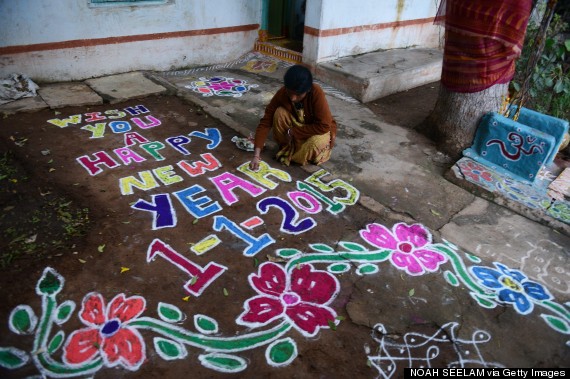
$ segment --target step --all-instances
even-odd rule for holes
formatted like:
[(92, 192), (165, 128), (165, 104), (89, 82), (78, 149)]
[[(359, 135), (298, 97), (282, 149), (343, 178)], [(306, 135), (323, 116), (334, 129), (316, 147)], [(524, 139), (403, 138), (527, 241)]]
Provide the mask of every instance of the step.
[(338, 89), (342, 90), (364, 103), (395, 93), (403, 91), (440, 80), (441, 74), (443, 54), (440, 50), (423, 48), (410, 48), (406, 49), (396, 49), (372, 52), (356, 56), (346, 57), (333, 61), (316, 64), (316, 78)]

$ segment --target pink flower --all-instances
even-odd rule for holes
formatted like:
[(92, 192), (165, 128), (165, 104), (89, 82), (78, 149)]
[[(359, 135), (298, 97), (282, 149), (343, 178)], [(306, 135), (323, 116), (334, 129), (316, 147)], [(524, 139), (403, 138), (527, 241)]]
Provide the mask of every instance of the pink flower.
[(305, 336), (314, 336), (320, 328), (328, 328), (330, 323), (338, 324), (336, 312), (328, 306), (334, 299), (340, 290), (339, 281), (332, 275), (325, 271), (314, 270), (311, 264), (302, 265), (293, 269), (289, 276), (281, 266), (271, 262), (266, 262), (259, 266), (258, 274), (250, 274), (249, 279), (250, 285), (259, 295), (249, 299), (244, 304), (245, 311), (238, 317), (236, 322), (242, 325), (253, 327), (263, 326), (279, 318), (285, 318), (292, 322), (293, 326)]
[(99, 293), (91, 292), (84, 297), (79, 317), (82, 322), (88, 327), (73, 332), (69, 337), (64, 348), (63, 360), (70, 365), (78, 365), (90, 361), (100, 354), (107, 366), (112, 367), (120, 364), (126, 368), (132, 370), (138, 369), (145, 359), (145, 348), (144, 341), (137, 330), (128, 327), (129, 321), (137, 317), (144, 311), (146, 306), (145, 299), (139, 296), (133, 296), (126, 299), (124, 294), (116, 295), (106, 308), (104, 298)]
[(431, 272), (435, 272), (441, 264), (447, 261), (447, 257), (438, 252), (428, 248), (432, 241), (432, 237), (428, 230), (422, 225), (418, 224), (408, 225), (404, 223), (398, 223), (394, 225), (391, 231), (382, 225), (374, 223), (367, 225), (366, 229), (360, 231), (361, 237), (371, 244), (379, 248), (389, 249), (393, 251), (390, 257), (391, 262), (398, 268), (403, 269), (410, 275), (421, 275), (425, 273), (424, 269)]

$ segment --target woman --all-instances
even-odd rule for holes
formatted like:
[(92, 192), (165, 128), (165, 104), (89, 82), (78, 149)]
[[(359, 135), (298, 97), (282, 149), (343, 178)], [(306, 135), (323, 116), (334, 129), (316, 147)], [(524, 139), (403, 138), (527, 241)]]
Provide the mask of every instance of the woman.
[(299, 65), (294, 65), (288, 69), (284, 76), (284, 86), (278, 90), (266, 108), (265, 113), (256, 130), (254, 141), (254, 157), (249, 166), (253, 170), (259, 170), (260, 154), (270, 130), (273, 130), (273, 137), (279, 146), (279, 150), (276, 155), (277, 160), (288, 166), (292, 161), (301, 165), (309, 163), (318, 165), (328, 160), (334, 145), (337, 128), (323, 90), (318, 85), (313, 83), (311, 72), (306, 67)]

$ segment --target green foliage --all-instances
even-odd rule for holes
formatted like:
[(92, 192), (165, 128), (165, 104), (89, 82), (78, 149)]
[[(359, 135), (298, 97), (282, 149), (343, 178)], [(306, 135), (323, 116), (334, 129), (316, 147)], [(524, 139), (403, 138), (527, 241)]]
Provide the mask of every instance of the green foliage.
[(12, 152), (0, 153), (0, 198), (2, 205), (0, 216), (0, 269), (13, 268), (17, 265), (16, 261), (22, 259), (36, 259), (48, 256), (61, 256), (64, 249), (68, 249), (85, 234), (89, 227), (90, 221), (88, 208), (82, 208), (74, 203), (66, 196), (62, 196), (51, 191), (48, 184), (39, 188)]
[[(559, 15), (555, 14), (548, 28), (545, 36), (544, 49), (531, 73), (530, 84), (527, 97), (523, 106), (566, 120), (570, 119), (570, 63), (568, 58), (570, 54), (570, 39), (563, 39), (564, 32), (568, 29), (568, 24), (564, 22)], [(524, 76), (529, 60), (537, 51), (540, 42), (538, 37), (539, 23), (531, 19), (528, 26), (522, 53), (516, 64), (516, 73), (511, 83), (511, 92), (518, 92), (526, 78)]]

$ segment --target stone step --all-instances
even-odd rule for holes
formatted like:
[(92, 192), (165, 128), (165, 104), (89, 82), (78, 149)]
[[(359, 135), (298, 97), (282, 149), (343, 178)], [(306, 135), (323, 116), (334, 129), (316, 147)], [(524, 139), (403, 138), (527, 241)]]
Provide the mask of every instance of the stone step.
[(317, 64), (315, 78), (341, 90), (342, 90), (364, 103), (395, 93), (403, 91), (440, 80), (441, 74), (443, 54), (440, 50), (423, 48), (411, 48), (407, 49), (396, 49), (372, 52), (356, 56), (346, 57), (333, 61)]

